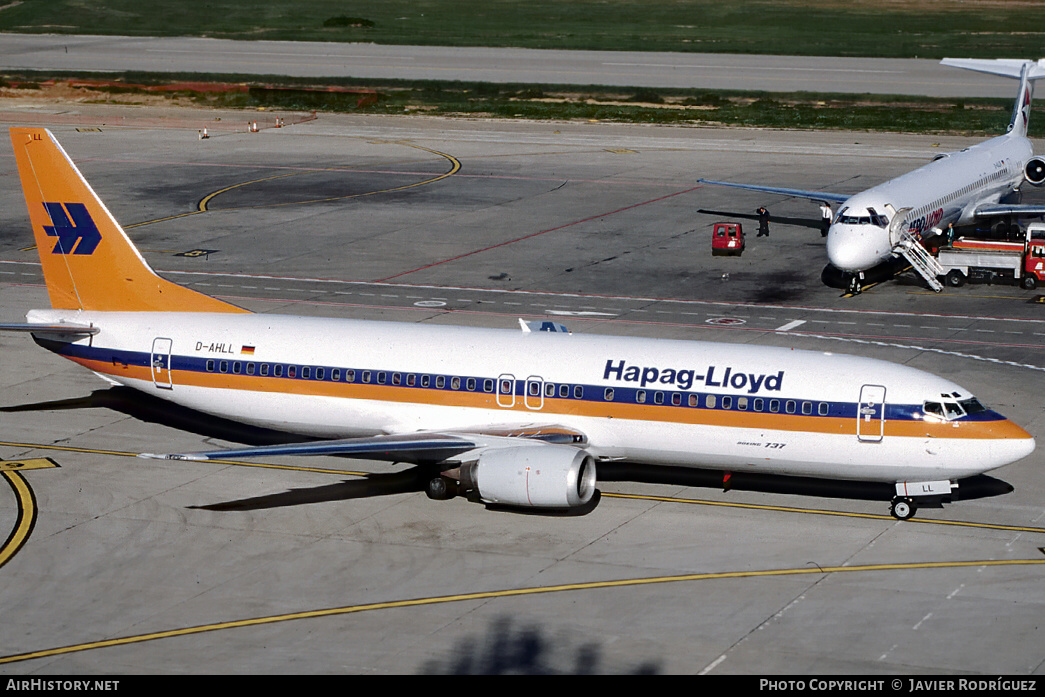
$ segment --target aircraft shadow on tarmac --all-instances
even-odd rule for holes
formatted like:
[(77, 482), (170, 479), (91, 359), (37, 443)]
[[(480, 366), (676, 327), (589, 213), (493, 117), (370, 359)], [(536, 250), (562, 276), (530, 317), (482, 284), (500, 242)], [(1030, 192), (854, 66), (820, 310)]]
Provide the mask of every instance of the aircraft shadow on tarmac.
[(447, 656), (426, 661), (417, 673), (437, 675), (588, 675), (623, 674), (650, 675), (662, 672), (661, 664), (655, 660), (641, 661), (632, 665), (611, 664), (603, 658), (601, 645), (589, 637), (577, 642), (571, 633), (561, 632), (550, 633), (537, 624), (516, 622), (509, 616), (500, 616), (490, 622), (483, 636), (468, 635), (458, 640)]
[[(821, 232), (823, 225), (822, 220), (820, 219), (777, 216), (771, 215), (769, 221), (772, 231), (772, 225), (777, 224), (783, 224), (811, 228)], [(736, 218), (747, 219), (756, 221), (760, 218), (757, 213), (743, 213), (732, 211), (721, 211), (705, 209), (698, 209), (698, 213), (717, 216), (721, 218), (730, 219)], [(757, 233), (757, 227), (746, 231), (746, 234)]]
[[(889, 501), (895, 494), (892, 484), (861, 482), (739, 472), (731, 474), (725, 487), (723, 471), (693, 469), (615, 461), (600, 463), (597, 468), (599, 481), (649, 483), (705, 489), (744, 491), (854, 500)], [(126, 387), (113, 387), (95, 391), (83, 397), (0, 407), (0, 413), (51, 411), (103, 408), (113, 410), (144, 422), (159, 424), (205, 437), (252, 445), (277, 444), (313, 440), (305, 437), (242, 424), (173, 404)], [(423, 491), (428, 480), (439, 472), (430, 465), (413, 465), (400, 472), (368, 474), (361, 478), (260, 496), (192, 507), (220, 511), (253, 510), (410, 493)], [(955, 500), (969, 500), (996, 496), (1011, 492), (1014, 487), (986, 474), (961, 480)], [(510, 508), (487, 504), (491, 508), (507, 510), (522, 514), (548, 516), (583, 516), (594, 510), (602, 498), (597, 491), (591, 502), (583, 507), (561, 511)]]

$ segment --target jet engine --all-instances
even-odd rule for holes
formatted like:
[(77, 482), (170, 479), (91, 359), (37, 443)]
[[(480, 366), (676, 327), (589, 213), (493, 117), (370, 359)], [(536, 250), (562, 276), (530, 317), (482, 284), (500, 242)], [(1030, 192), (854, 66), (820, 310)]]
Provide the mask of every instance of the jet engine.
[(498, 448), (484, 451), (476, 462), (461, 466), (461, 485), (478, 492), (481, 499), (487, 502), (527, 507), (568, 508), (584, 505), (592, 499), (595, 491), (596, 471), (594, 458), (588, 452), (567, 446), (551, 445)]
[(1041, 186), (1045, 181), (1045, 159), (1038, 157), (1033, 157), (1027, 163), (1025, 169), (1025, 177), (1030, 183), (1036, 186)]

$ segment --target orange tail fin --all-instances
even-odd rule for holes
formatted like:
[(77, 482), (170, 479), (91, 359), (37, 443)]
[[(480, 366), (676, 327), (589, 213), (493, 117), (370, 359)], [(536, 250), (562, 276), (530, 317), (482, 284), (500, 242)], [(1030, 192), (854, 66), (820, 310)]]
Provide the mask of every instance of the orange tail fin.
[(243, 309), (161, 278), (148, 265), (49, 130), (41, 128), (11, 128), (10, 132), (18, 169), (52, 307), (59, 309), (77, 309), (106, 311), (247, 312)]

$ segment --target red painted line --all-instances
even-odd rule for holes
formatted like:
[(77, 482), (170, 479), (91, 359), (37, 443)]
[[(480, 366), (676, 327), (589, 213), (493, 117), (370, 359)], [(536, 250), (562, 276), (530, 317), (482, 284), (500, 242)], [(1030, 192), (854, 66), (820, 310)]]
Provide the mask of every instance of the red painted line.
[(387, 281), (440, 265), (505, 246), (580, 224), (616, 214), (642, 206), (665, 200), (672, 197), (691, 192), (703, 186), (699, 185), (690, 188), (627, 206), (608, 212), (594, 215), (587, 218), (525, 235), (517, 238), (482, 248), (440, 261), (434, 262), (414, 269), (373, 281), (378, 283)]

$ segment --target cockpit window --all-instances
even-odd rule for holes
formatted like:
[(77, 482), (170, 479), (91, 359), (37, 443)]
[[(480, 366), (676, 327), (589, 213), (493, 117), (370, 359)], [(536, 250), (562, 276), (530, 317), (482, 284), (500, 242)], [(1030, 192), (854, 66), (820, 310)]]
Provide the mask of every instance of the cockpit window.
[(944, 419), (944, 413), (942, 405), (936, 402), (925, 402), (923, 405), (923, 411), (927, 414), (939, 417)]
[(850, 216), (851, 215), (840, 214), (836, 221), (844, 224), (855, 225), (874, 225), (880, 227), (886, 227), (887, 222), (884, 216), (876, 215)]
[(981, 412), (987, 411), (987, 408), (975, 398), (970, 398), (965, 400), (961, 400), (960, 404), (964, 409), (967, 414), (975, 414)]
[(923, 403), (923, 411), (925, 414), (948, 420), (948, 421), (958, 419), (964, 416), (968, 413), (975, 413), (978, 411), (984, 411), (985, 409), (974, 397), (959, 403), (955, 401), (930, 402), (928, 401)]

